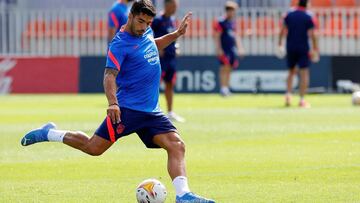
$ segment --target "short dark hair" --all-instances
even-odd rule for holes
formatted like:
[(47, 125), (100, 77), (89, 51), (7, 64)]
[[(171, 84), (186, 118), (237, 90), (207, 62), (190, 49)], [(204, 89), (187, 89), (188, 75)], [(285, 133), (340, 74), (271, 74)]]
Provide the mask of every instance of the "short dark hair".
[(238, 4), (236, 2), (232, 1), (226, 1), (225, 6), (225, 11), (236, 10), (238, 8)]
[(164, 4), (170, 3), (176, 1), (174, 0), (164, 0)]
[(307, 7), (308, 1), (309, 0), (299, 0), (298, 5), (299, 6), (303, 7)]
[(141, 13), (145, 14), (149, 16), (154, 17), (156, 16), (156, 10), (151, 0), (136, 0), (133, 4), (130, 12), (134, 15), (139, 15)]

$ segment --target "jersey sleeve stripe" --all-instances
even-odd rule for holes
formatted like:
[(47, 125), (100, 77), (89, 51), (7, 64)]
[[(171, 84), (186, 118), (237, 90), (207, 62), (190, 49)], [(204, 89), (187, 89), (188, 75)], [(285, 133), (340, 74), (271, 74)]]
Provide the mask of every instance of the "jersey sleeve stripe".
[(110, 59), (115, 65), (119, 72), (120, 70), (120, 65), (118, 61), (110, 50), (108, 51), (108, 55)]
[(112, 125), (111, 120), (109, 116), (108, 115), (106, 119), (108, 131), (110, 139), (111, 142), (115, 142), (116, 141), (115, 138), (115, 132)]
[(117, 30), (119, 27), (119, 23), (114, 12), (113, 13), (112, 11), (110, 15), (113, 22)]

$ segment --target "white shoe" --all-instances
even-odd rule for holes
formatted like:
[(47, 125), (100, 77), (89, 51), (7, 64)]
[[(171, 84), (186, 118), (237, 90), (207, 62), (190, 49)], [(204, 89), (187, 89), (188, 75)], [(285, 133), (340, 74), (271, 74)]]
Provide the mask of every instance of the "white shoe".
[(230, 92), (229, 88), (221, 88), (220, 93), (223, 97), (227, 97), (232, 95), (231, 90)]
[(185, 121), (186, 120), (182, 117), (173, 112), (169, 112), (167, 116), (171, 121), (174, 121), (184, 123)]

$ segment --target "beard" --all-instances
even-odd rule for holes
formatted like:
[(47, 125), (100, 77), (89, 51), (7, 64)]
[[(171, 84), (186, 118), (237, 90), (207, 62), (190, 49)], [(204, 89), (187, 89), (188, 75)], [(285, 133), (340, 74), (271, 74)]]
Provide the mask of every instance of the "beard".
[(130, 27), (131, 31), (135, 36), (140, 37), (145, 33), (145, 30), (136, 30), (135, 25), (134, 27), (134, 23), (133, 20)]

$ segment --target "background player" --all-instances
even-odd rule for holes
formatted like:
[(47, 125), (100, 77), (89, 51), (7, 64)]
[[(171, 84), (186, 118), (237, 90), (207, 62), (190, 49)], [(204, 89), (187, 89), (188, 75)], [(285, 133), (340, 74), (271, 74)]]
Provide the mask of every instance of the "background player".
[(100, 155), (108, 149), (119, 138), (136, 132), (147, 148), (162, 148), (166, 150), (168, 155), (168, 171), (176, 191), (176, 203), (190, 203), (194, 202), (213, 203), (214, 201), (205, 199), (191, 192), (188, 185), (185, 166), (185, 146), (176, 129), (165, 115), (160, 111), (158, 102), (161, 70), (158, 51), (164, 48), (173, 42), (179, 37), (185, 34), (191, 13), (186, 15), (176, 31), (154, 40), (152, 28), (150, 26), (156, 13), (155, 8), (150, 0), (137, 0), (133, 5), (127, 22), (117, 34), (111, 43), (109, 48), (104, 78), (104, 88), (108, 102), (107, 117), (90, 139), (85, 133), (56, 130), (54, 124), (50, 123), (39, 129), (32, 130), (20, 141), (24, 147), (38, 142), (51, 141), (62, 142), (67, 145), (91, 155)]
[(237, 40), (235, 33), (235, 21), (236, 13), (238, 6), (237, 2), (230, 1), (225, 2), (225, 16), (220, 18), (215, 24), (214, 28), (215, 32), (215, 41), (217, 56), (221, 65), (219, 74), (220, 82), (220, 91), (221, 95), (225, 96), (229, 96), (231, 93), (229, 87), (230, 76), (232, 68), (237, 68), (239, 64), (238, 61), (238, 56), (244, 56), (244, 50), (239, 40)]
[[(163, 50), (159, 50), (161, 67), (162, 69), (162, 78), (165, 84), (165, 91), (164, 93), (166, 98), (168, 114), (168, 118), (174, 121), (183, 122), (185, 121), (185, 119), (176, 114), (173, 110), (174, 87), (176, 80), (176, 56), (177, 52), (175, 42), (171, 44)], [(173, 15), (175, 14), (178, 6), (178, 0), (164, 0), (164, 12), (159, 16), (155, 18), (151, 26), (154, 32), (154, 37), (156, 38), (170, 33), (175, 30), (175, 19)]]
[[(297, 8), (289, 11), (285, 17), (284, 20), (283, 26), (280, 33), (279, 40), (279, 56), (285, 50), (283, 46), (283, 37), (287, 34), (286, 46), (287, 58), (287, 64), (289, 71), (287, 81), (287, 90), (285, 98), (285, 105), (290, 107), (291, 103), (291, 97), (292, 91), (293, 79), (297, 72), (296, 66), (300, 67), (299, 68), (300, 78), (300, 88), (299, 86), (300, 99), (299, 106), (307, 108), (311, 105), (305, 101), (304, 97), (307, 91), (308, 86), (309, 82), (309, 73), (310, 59), (315, 62), (319, 61), (319, 56), (317, 39), (315, 33), (315, 21), (311, 13), (306, 10), (308, 2), (307, 0), (299, 0)], [(312, 49), (310, 52), (309, 38), (309, 34), (312, 42)]]
[(120, 29), (122, 25), (123, 25), (127, 22), (128, 14), (129, 14), (128, 3), (134, 1), (132, 0), (117, 0), (113, 5), (110, 10), (108, 14), (108, 42), (112, 42), (111, 41), (115, 35)]

